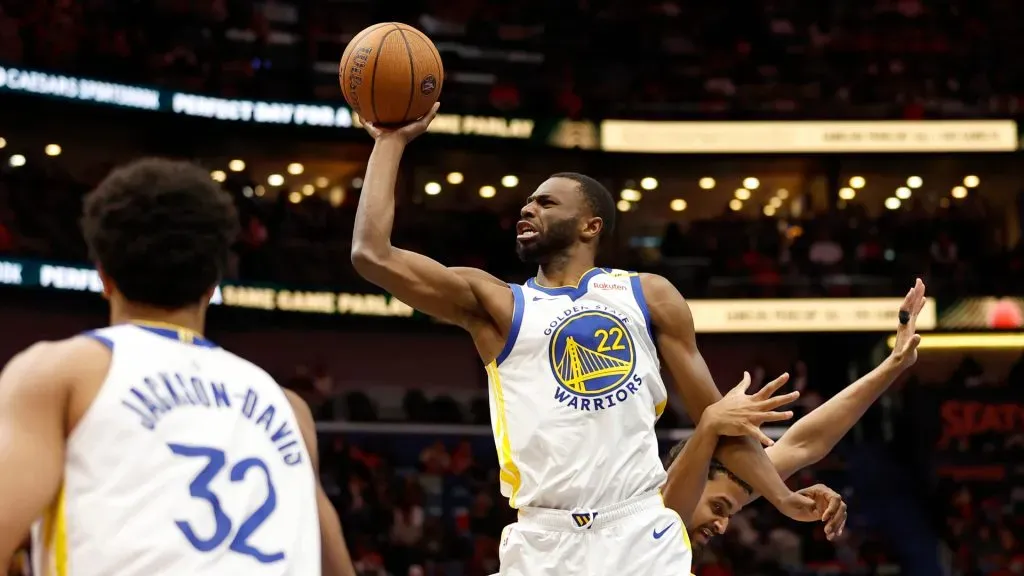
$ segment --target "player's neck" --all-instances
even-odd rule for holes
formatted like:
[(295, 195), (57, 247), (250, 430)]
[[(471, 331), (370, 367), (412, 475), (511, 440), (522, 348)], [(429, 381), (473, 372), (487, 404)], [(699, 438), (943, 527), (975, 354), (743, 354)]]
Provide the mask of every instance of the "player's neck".
[(594, 267), (594, 260), (591, 256), (587, 258), (575, 257), (569, 254), (553, 257), (549, 262), (540, 265), (536, 277), (537, 283), (545, 287), (577, 286), (583, 275)]
[(203, 334), (205, 326), (205, 310), (198, 306), (169, 310), (149, 306), (130, 303), (124, 303), (116, 305), (112, 302), (110, 324), (113, 325), (131, 323), (165, 325), (187, 329), (197, 334)]

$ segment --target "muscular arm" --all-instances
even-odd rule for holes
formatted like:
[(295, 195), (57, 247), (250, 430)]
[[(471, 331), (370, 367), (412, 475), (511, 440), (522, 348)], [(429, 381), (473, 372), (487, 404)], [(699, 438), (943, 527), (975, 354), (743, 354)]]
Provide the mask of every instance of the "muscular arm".
[(852, 428), (870, 407), (889, 387), (903, 371), (892, 358), (888, 358), (873, 370), (847, 387), (838, 394), (793, 424), (767, 452), (780, 476), (785, 479), (802, 469), (814, 464), (824, 458)]
[(719, 441), (719, 436), (705, 420), (698, 423), (693, 434), (685, 443), (682, 450), (668, 468), (668, 479), (663, 491), (665, 505), (679, 514), (684, 525), (690, 526), (693, 514), (701, 498), (709, 472), (709, 466)]
[(346, 545), (340, 521), (336, 512), (319, 481), (319, 471), (318, 446), (314, 420), (308, 405), (294, 392), (284, 390), (296, 416), (316, 475), (318, 512), (321, 536), (322, 564), (322, 575), (327, 576), (355, 576), (356, 573)]
[[(699, 424), (704, 409), (722, 397), (697, 347), (692, 315), (683, 297), (665, 278), (644, 273), (641, 277), (643, 291), (648, 304), (660, 354), (670, 373), (692, 419)], [(781, 479), (762, 448), (749, 437), (733, 438), (720, 438), (716, 456), (731, 470), (776, 506), (792, 494)]]
[(32, 524), (55, 499), (60, 488), (63, 472), (66, 418), (69, 388), (60, 366), (62, 359), (58, 357), (62, 344), (45, 343), (35, 345), (12, 359), (0, 375), (0, 463), (0, 534), (0, 566), (7, 567)]
[(370, 157), (356, 214), (351, 255), (353, 265), (360, 275), (414, 308), (444, 321), (467, 328), (474, 321), (488, 319), (475, 288), (480, 284), (473, 275), (460, 274), (428, 257), (392, 246), (391, 239), (395, 207), (395, 189), (400, 161), (406, 144), (401, 137), (386, 135), (378, 138)]

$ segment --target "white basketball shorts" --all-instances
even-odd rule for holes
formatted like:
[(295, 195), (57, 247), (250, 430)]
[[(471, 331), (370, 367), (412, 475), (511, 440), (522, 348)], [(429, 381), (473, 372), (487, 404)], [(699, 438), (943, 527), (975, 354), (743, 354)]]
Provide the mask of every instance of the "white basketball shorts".
[(519, 511), (519, 521), (504, 528), (499, 551), (501, 576), (691, 576), (692, 551), (686, 529), (678, 514), (665, 507), (660, 493), (654, 493), (598, 510), (569, 511), (533, 508), (524, 508)]

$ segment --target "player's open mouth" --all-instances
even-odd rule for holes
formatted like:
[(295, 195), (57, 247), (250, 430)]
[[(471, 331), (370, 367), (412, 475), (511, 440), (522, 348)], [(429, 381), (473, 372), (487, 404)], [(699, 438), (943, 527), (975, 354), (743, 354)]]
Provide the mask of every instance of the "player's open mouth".
[(516, 226), (517, 238), (520, 241), (532, 239), (539, 233), (528, 221), (519, 221)]
[(709, 527), (703, 527), (698, 529), (697, 533), (701, 536), (702, 543), (707, 544), (714, 536), (714, 534)]

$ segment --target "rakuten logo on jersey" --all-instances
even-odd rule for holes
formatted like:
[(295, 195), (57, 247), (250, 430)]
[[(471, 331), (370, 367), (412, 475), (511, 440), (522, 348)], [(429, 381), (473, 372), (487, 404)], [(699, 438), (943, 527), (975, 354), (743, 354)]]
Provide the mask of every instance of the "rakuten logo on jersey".
[(626, 291), (627, 287), (623, 285), (618, 284), (614, 284), (603, 282), (595, 282), (591, 287), (595, 289), (617, 291)]

